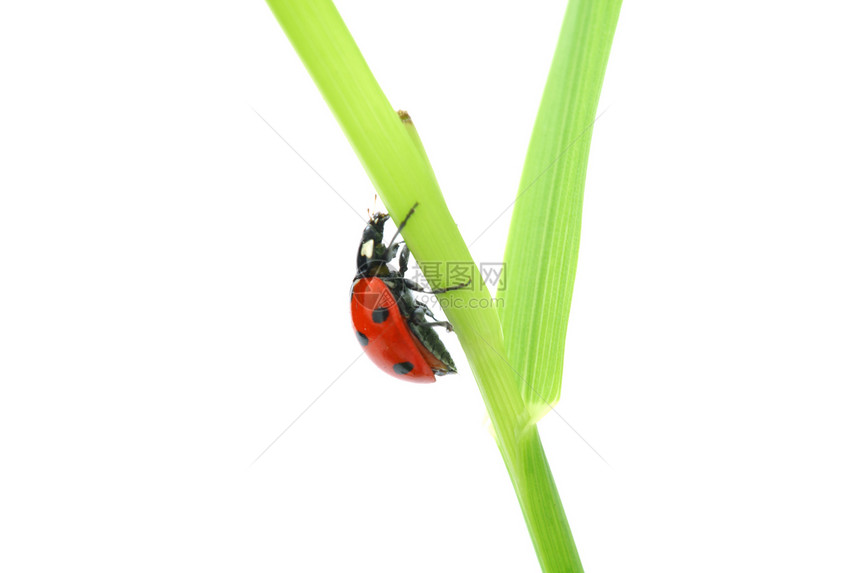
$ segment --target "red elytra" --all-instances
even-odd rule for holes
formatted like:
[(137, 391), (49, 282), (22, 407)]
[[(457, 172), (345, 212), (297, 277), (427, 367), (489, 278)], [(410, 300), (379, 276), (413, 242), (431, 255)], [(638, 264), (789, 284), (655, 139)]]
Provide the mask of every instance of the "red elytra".
[(415, 336), (403, 316), (390, 288), (378, 277), (357, 278), (353, 283), (351, 291), (351, 312), (357, 338), (364, 348), (366, 354), (377, 366), (395, 377), (413, 382), (431, 383), (435, 381), (434, 371), (443, 373), (451, 369), (429, 351)]

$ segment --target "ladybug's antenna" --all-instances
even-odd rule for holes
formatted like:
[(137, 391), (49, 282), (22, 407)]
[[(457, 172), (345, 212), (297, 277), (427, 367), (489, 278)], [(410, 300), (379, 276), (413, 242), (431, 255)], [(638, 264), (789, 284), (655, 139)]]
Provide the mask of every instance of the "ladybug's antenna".
[(409, 219), (414, 213), (418, 203), (416, 202), (407, 214), (403, 221), (399, 225), (394, 235), (391, 239), (387, 250), (385, 256), (387, 261), (389, 258), (389, 256), (395, 247), (395, 240), (400, 234)]

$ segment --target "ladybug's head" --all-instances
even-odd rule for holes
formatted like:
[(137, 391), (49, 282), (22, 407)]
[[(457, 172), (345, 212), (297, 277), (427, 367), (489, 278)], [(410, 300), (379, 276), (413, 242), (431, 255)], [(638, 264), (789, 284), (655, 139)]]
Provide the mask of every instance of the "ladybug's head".
[(393, 256), (383, 241), (384, 224), (389, 218), (389, 214), (377, 213), (372, 215), (363, 233), (357, 256), (357, 267), (358, 275), (373, 275), (383, 268), (387, 269), (387, 264)]

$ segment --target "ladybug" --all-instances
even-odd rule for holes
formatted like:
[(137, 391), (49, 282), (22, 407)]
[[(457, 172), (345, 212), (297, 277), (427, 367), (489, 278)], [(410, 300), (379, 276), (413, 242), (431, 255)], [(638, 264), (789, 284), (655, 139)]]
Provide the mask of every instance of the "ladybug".
[[(429, 307), (413, 298), (411, 291), (436, 294), (466, 287), (470, 282), (442, 289), (425, 291), (419, 285), (405, 277), (410, 253), (404, 242), (395, 242), (408, 220), (415, 213), (416, 203), (406, 216), (388, 245), (383, 242), (384, 227), (390, 216), (379, 212), (371, 216), (363, 232), (357, 256), (357, 271), (350, 290), (351, 314), (356, 337), (367, 355), (378, 367), (397, 378), (413, 382), (431, 383), (435, 377), (458, 372), (449, 353), (433, 328), (444, 327), (449, 333), (453, 329), (448, 321), (437, 321)], [(400, 250), (398, 270), (388, 266)]]

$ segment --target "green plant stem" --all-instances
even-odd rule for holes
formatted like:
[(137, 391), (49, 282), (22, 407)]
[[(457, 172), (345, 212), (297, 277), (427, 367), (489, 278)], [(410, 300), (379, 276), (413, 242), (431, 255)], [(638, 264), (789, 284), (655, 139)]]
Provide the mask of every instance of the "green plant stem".
[(532, 420), (538, 421), (560, 398), (565, 344), (579, 249), (583, 197), (587, 164), (593, 127), (600, 93), (622, 0), (571, 0), (568, 6), (532, 135), (510, 226), (505, 256), (506, 289), (497, 294), (504, 301), (499, 310), (506, 339), (506, 348), (512, 365), (522, 374), (521, 389)]
[[(582, 571), (578, 555), (536, 428), (530, 421), (518, 387), (517, 374), (506, 359), (500, 321), (489, 294), (447, 207), (429, 163), (385, 97), (333, 4), (328, 0), (268, 0), (269, 5), (341, 126), (394, 219), (399, 222), (417, 200), (421, 206), (404, 231), (405, 238), (422, 269), (428, 263), (455, 263), (469, 269), (474, 282), (471, 288), (447, 293), (439, 297), (463, 347), (494, 427), (497, 443), (514, 486), (541, 565), (546, 572)], [(440, 278), (430, 275), (428, 279), (434, 287), (445, 286)]]

